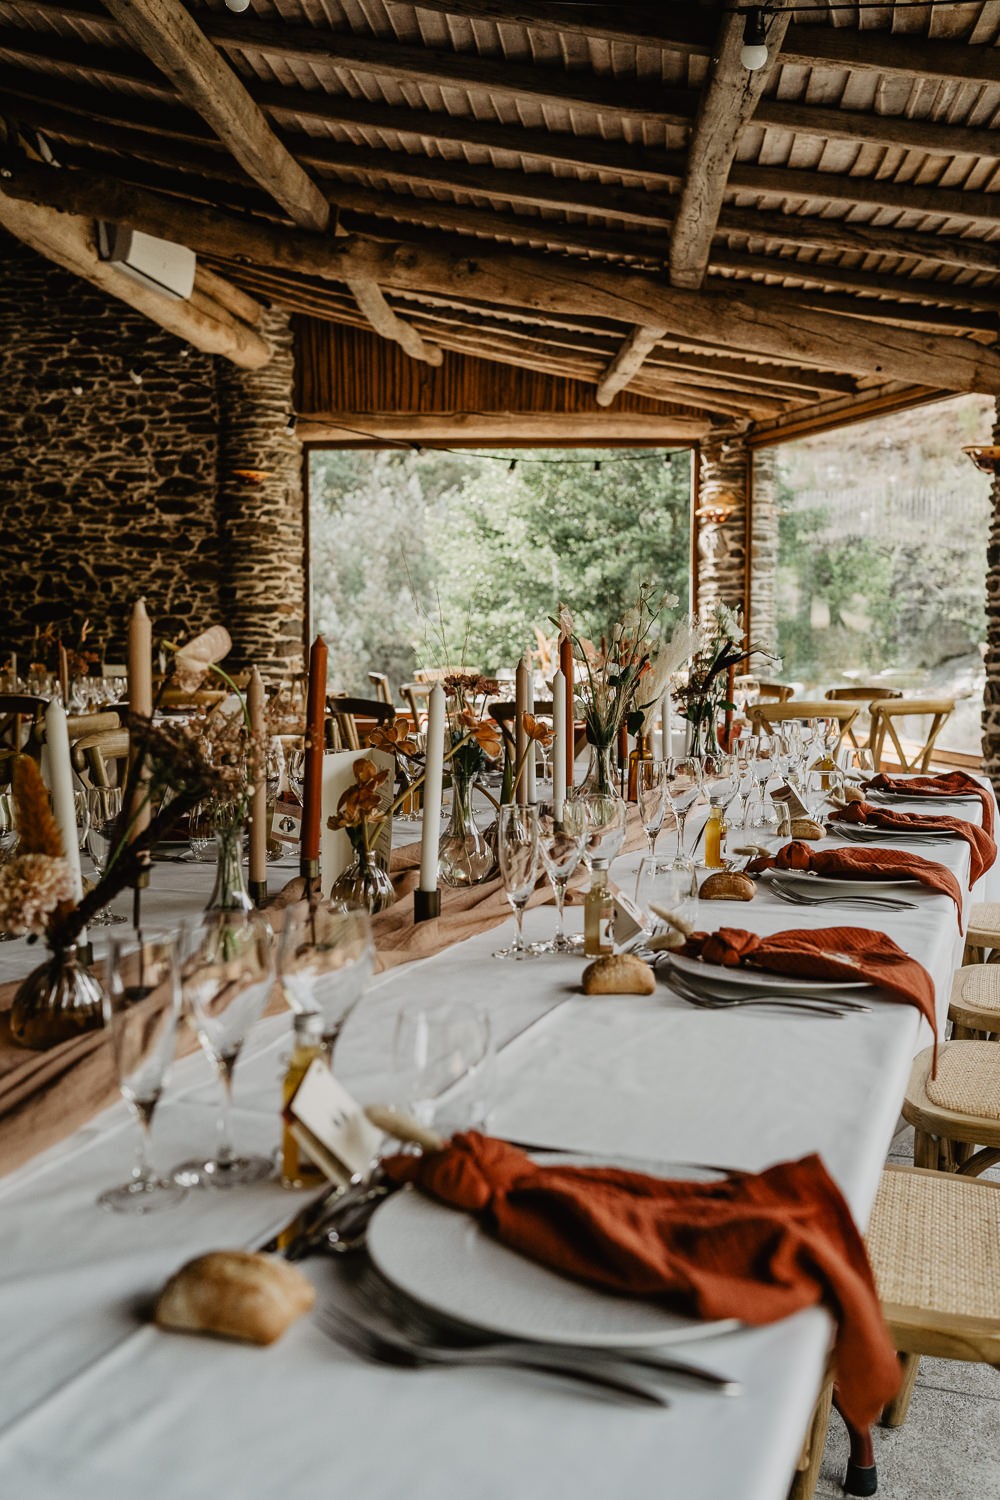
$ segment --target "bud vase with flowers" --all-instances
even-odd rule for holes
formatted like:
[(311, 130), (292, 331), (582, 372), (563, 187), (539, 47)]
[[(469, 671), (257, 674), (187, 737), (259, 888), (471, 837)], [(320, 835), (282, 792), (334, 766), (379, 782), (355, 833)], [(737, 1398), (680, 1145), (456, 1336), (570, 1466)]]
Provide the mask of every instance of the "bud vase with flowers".
[(691, 755), (696, 756), (717, 753), (720, 747), (719, 724), (721, 715), (734, 710), (735, 704), (726, 696), (730, 670), (747, 664), (753, 655), (767, 655), (760, 646), (746, 643), (741, 611), (718, 602), (696, 625), (698, 645), (691, 659), (686, 681), (675, 686), (674, 696), (682, 706), (680, 715), (692, 725)]

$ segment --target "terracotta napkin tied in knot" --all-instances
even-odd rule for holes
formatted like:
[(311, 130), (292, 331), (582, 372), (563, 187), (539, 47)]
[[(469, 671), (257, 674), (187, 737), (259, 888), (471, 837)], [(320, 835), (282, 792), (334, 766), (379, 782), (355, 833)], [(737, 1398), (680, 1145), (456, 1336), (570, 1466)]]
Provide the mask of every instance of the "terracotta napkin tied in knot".
[(961, 770), (930, 776), (896, 777), (880, 773), (866, 783), (866, 790), (879, 790), (922, 798), (963, 794), (976, 797), (982, 804), (982, 827), (992, 837), (994, 833), (994, 802), (992, 794), (977, 780)]
[(475, 1214), (504, 1244), (571, 1277), (621, 1295), (663, 1298), (683, 1313), (706, 1319), (737, 1318), (750, 1325), (769, 1324), (809, 1305), (824, 1304), (837, 1320), (836, 1365), (845, 1415), (859, 1426), (870, 1423), (899, 1387), (899, 1367), (882, 1315), (863, 1243), (842, 1196), (817, 1155), (778, 1165), (760, 1174), (735, 1174), (718, 1181), (666, 1180), (618, 1169), (536, 1165), (521, 1150), (471, 1131), (457, 1136), (440, 1152), (392, 1157), (382, 1165), (396, 1181), (411, 1181), (449, 1205)]
[(749, 862), (746, 868), (749, 873), (759, 873), (768, 869), (795, 871), (810, 871), (828, 878), (842, 877), (856, 880), (909, 879), (916, 880), (929, 889), (949, 895), (955, 903), (958, 923), (961, 929), (962, 903), (961, 889), (955, 877), (947, 867), (911, 852), (893, 849), (844, 847), (826, 850), (814, 850), (805, 842), (796, 840), (780, 849), (773, 855), (760, 855)]
[(919, 814), (900, 811), (863, 802), (852, 802), (830, 814), (830, 821), (875, 827), (891, 832), (946, 832), (966, 842), (970, 852), (970, 890), (995, 862), (997, 850), (994, 840), (984, 829), (964, 819), (943, 813)]

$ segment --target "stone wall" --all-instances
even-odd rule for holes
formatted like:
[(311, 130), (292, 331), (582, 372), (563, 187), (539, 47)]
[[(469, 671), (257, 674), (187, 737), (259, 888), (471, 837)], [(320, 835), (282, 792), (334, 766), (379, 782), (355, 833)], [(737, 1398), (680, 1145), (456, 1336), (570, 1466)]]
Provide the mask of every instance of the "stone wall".
[[(986, 595), (987, 623), (985, 666), (986, 676), (982, 722), (983, 768), (1000, 796), (1000, 474), (993, 476), (992, 497), (993, 506), (987, 556)], [(997, 417), (993, 432), (993, 442), (1000, 445), (1000, 398), (997, 402)]]
[(726, 434), (705, 442), (700, 449), (697, 528), (698, 577), (697, 586), (697, 607), (702, 615), (719, 601), (737, 609), (744, 605), (746, 550), (746, 508), (748, 448), (740, 435)]
[(753, 497), (751, 527), (751, 591), (750, 632), (752, 640), (763, 648), (776, 653), (778, 642), (776, 589), (778, 558), (778, 520), (776, 456), (774, 448), (756, 450), (751, 457), (753, 468)]
[[(144, 593), (157, 637), (188, 636), (218, 619), (233, 626), (239, 664), (257, 652), (264, 664), (298, 671), (302, 663), (304, 557), (299, 444), (282, 433), (291, 402), (291, 356), (287, 319), (273, 317), (267, 332), (281, 345), (273, 367), (252, 375), (194, 349), (0, 233), (0, 542), (5, 587), (0, 598), (0, 651), (14, 650), (27, 662), (37, 628), (51, 622), (66, 642), (74, 642), (85, 619), (91, 622), (90, 638), (111, 660), (122, 660), (130, 601)], [(272, 476), (263, 487), (236, 487), (231, 468), (270, 468)], [(265, 415), (256, 426), (247, 415), (259, 396)], [(273, 560), (277, 549), (287, 561), (278, 575)]]

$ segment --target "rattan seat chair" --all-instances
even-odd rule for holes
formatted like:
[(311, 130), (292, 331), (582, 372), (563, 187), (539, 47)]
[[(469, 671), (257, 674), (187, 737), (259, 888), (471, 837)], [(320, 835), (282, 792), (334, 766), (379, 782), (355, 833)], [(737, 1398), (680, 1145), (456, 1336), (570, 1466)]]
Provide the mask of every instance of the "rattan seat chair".
[(937, 1078), (931, 1078), (933, 1050), (927, 1049), (915, 1058), (903, 1103), (902, 1115), (914, 1128), (914, 1166), (975, 1176), (1000, 1161), (1000, 1050), (992, 1041), (959, 1039), (944, 1043), (939, 1049)]
[(948, 1015), (952, 1023), (952, 1039), (983, 1040), (1000, 1037), (1000, 965), (978, 963), (961, 967), (954, 973)]
[(328, 697), (327, 704), (341, 749), (357, 751), (362, 749), (361, 734), (357, 719), (370, 718), (381, 724), (395, 717), (395, 708), (378, 700), (357, 698), (341, 695)]
[(129, 731), (119, 727), (114, 729), (107, 729), (79, 737), (71, 744), (71, 761), (78, 778), (85, 789), (124, 785), (129, 751)]
[[(942, 728), (954, 711), (955, 703), (953, 699), (913, 699), (884, 697), (870, 702), (871, 722), (870, 744), (876, 770), (882, 770), (887, 757), (894, 753), (896, 763), (903, 773), (927, 773), (931, 764), (934, 746)], [(925, 730), (923, 740), (916, 750), (905, 750), (897, 729), (897, 721), (906, 718), (921, 718), (930, 721)]]
[(964, 964), (989, 962), (989, 955), (1000, 950), (1000, 903), (977, 902), (972, 904), (965, 936), (965, 947)]

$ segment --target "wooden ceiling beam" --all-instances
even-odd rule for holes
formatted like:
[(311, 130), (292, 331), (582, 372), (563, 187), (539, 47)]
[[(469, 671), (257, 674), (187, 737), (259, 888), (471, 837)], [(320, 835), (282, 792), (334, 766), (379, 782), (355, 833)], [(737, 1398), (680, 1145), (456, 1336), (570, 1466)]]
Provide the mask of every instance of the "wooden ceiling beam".
[(769, 240), (826, 249), (916, 258), (922, 261), (993, 274), (1000, 272), (1000, 241), (989, 241), (967, 236), (943, 235), (811, 215), (789, 214), (726, 206), (720, 212), (718, 224), (719, 233), (732, 232), (756, 241)]
[(935, 184), (898, 183), (837, 172), (800, 170), (735, 162), (728, 173), (727, 191), (812, 200), (825, 200), (848, 205), (864, 205), (953, 219), (959, 218), (991, 225), (1000, 224), (1000, 194), (943, 188)]
[(380, 288), (374, 280), (363, 278), (351, 278), (347, 283), (360, 311), (373, 330), (381, 336), (399, 344), (410, 357), (433, 366), (441, 365), (443, 351), (433, 343), (427, 342), (406, 320), (400, 319), (387, 302)]
[(716, 35), (712, 14), (689, 4), (681, 6), (597, 4), (525, 3), (521, 0), (426, 0), (419, 0), (420, 8), (443, 14), (573, 34), (606, 42), (637, 46), (650, 46), (694, 56), (709, 56)]
[(325, 231), (330, 219), (330, 202), (283, 144), (238, 77), (178, 0), (103, 0), (120, 31), (167, 77), (182, 99), (204, 119), (248, 175), (274, 198), (295, 224), (306, 229)]
[(939, 156), (968, 156), (983, 160), (996, 159), (1000, 154), (1000, 137), (997, 130), (949, 124), (935, 120), (819, 106), (802, 102), (765, 98), (759, 102), (752, 124), (828, 140), (847, 140), (855, 143), (895, 146), (908, 151), (920, 151)]
[(638, 324), (659, 330), (661, 336), (702, 338), (707, 330), (725, 347), (850, 373), (912, 382), (932, 371), (942, 389), (1000, 394), (1000, 354), (968, 340), (911, 331), (787, 307), (780, 293), (755, 286), (737, 294), (694, 293), (666, 287), (649, 275), (562, 264), (553, 257), (488, 252), (469, 258), (414, 245), (327, 238), (196, 208), (81, 173), (20, 166), (0, 187), (9, 196), (38, 201), (160, 233), (173, 234), (203, 253), (246, 258), (335, 280), (373, 279), (386, 288), (452, 291), (488, 302), (509, 303), (552, 312), (585, 310), (631, 327)]
[(9, 198), (0, 194), (0, 225), (39, 254), (144, 315), (159, 326), (202, 351), (223, 356), (242, 368), (259, 369), (273, 357), (271, 347), (259, 333), (217, 300), (218, 287), (202, 279), (191, 299), (177, 299), (149, 288), (99, 258), (93, 220)]
[(672, 231), (669, 267), (672, 286), (697, 290), (705, 280), (711, 247), (743, 125), (750, 119), (777, 64), (782, 40), (791, 18), (784, 8), (787, 0), (774, 0), (765, 20), (769, 59), (763, 68), (750, 72), (741, 61), (745, 18), (741, 13), (727, 12), (721, 17), (718, 41), (708, 82), (702, 96), (689, 147), (686, 175)]
[(598, 405), (608, 407), (620, 392), (630, 383), (658, 342), (658, 332), (641, 326), (637, 326), (632, 329), (615, 354), (598, 382), (596, 397)]
[(349, 447), (395, 445), (413, 452), (418, 442), (425, 447), (437, 443), (449, 448), (494, 443), (510, 446), (656, 446), (691, 445), (710, 434), (713, 425), (709, 414), (672, 411), (648, 413), (596, 411), (592, 413), (526, 413), (494, 412), (478, 413), (374, 412), (368, 411), (339, 413), (335, 419), (326, 414), (301, 414), (297, 431), (304, 442)]
[(807, 261), (773, 255), (768, 256), (732, 249), (724, 244), (714, 244), (709, 270), (726, 268), (749, 274), (760, 273), (776, 277), (790, 277), (813, 285), (886, 294), (898, 299), (1000, 313), (1000, 285), (953, 281), (942, 281), (911, 276), (899, 276), (815, 260)]
[(862, 70), (891, 75), (955, 81), (964, 84), (1000, 84), (1000, 49), (990, 45), (970, 45), (941, 38), (910, 37), (879, 30), (797, 24), (788, 33), (783, 48), (783, 61), (810, 67), (822, 66), (853, 71)]

